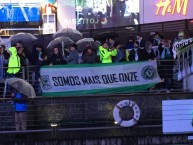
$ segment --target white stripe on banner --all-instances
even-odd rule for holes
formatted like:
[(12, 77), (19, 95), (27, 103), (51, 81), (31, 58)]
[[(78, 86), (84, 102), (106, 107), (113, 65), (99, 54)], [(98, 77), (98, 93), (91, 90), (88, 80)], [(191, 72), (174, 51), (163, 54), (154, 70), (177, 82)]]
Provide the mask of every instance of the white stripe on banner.
[(172, 100), (168, 101), (168, 100), (166, 101), (162, 101), (162, 109), (163, 127), (163, 133), (168, 134), (172, 134), (177, 133), (181, 134), (182, 133), (188, 133), (193, 132), (192, 120), (193, 118), (193, 100)]
[(157, 72), (157, 66), (156, 61), (148, 61), (146, 62), (129, 63), (111, 64), (106, 64), (78, 65), (72, 65), (54, 66), (50, 66), (42, 67), (40, 71), (42, 82), (42, 87), (43, 93), (54, 93), (61, 92), (80, 91), (84, 90), (87, 91), (92, 90), (96, 90), (114, 88), (132, 87), (151, 84), (155, 84), (160, 82), (160, 78)]

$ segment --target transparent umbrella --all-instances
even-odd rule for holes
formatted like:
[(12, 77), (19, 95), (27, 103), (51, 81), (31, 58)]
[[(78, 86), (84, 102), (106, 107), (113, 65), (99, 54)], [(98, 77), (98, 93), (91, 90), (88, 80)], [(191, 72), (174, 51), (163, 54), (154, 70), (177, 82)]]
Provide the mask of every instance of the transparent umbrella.
[(85, 50), (83, 49), (85, 49), (87, 44), (90, 44), (94, 50), (97, 50), (100, 45), (100, 42), (96, 41), (95, 42), (93, 38), (84, 38), (79, 40), (76, 42), (76, 43), (78, 47), (78, 51), (81, 52)]
[(74, 41), (76, 42), (77, 41), (83, 38), (82, 33), (77, 30), (69, 28), (66, 28), (60, 31), (57, 31), (57, 32), (53, 34), (53, 37), (54, 39), (62, 36), (67, 37), (68, 37)]
[(8, 80), (7, 78), (5, 82), (11, 86), (15, 89), (22, 94), (23, 94), (29, 97), (29, 98), (33, 98), (37, 96), (36, 95), (35, 92), (33, 88), (29, 83), (22, 79), (18, 78), (9, 78)]
[(15, 43), (19, 41), (25, 42), (29, 42), (36, 41), (38, 38), (33, 35), (34, 34), (28, 33), (18, 33), (14, 35), (9, 38), (9, 40), (11, 43)]
[(56, 38), (49, 43), (47, 47), (48, 48), (52, 48), (56, 45), (58, 45), (64, 43), (64, 45), (69, 45), (74, 43), (69, 37), (65, 37), (61, 36), (61, 37)]

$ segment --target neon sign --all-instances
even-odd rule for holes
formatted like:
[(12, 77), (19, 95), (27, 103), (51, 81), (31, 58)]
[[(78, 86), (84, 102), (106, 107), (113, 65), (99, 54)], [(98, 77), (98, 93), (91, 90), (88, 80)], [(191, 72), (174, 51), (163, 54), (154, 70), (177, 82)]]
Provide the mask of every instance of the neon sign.
[[(178, 14), (182, 11), (182, 14), (185, 15), (187, 14), (187, 10), (188, 2), (190, 1), (186, 0), (163, 0), (165, 1), (161, 0), (160, 1), (160, 2), (156, 4), (157, 9), (156, 14), (157, 16), (161, 10), (162, 7), (162, 14), (164, 17), (166, 13), (171, 13), (172, 15), (176, 13), (178, 13)], [(183, 11), (181, 10), (183, 9)], [(172, 3), (173, 2), (175, 3)]]

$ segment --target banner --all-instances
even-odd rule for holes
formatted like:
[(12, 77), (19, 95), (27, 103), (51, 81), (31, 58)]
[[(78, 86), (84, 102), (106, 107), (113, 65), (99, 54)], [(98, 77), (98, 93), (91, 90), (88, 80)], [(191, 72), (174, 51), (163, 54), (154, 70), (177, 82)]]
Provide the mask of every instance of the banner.
[(174, 43), (173, 46), (173, 50), (174, 58), (176, 58), (176, 56), (181, 55), (179, 54), (183, 51), (185, 51), (190, 47), (186, 47), (188, 46), (192, 44), (193, 44), (193, 38), (188, 38), (190, 39), (184, 39), (180, 41)]
[(179, 99), (181, 100), (163, 100), (162, 103), (162, 120), (163, 134), (183, 134), (192, 133), (193, 131), (193, 116), (192, 112), (193, 104), (193, 100), (191, 99), (183, 100)]
[(41, 78), (43, 83), (41, 84), (42, 88), (43, 96), (73, 96), (95, 94), (101, 94), (124, 93), (140, 91), (143, 91), (151, 87), (160, 82), (160, 78), (157, 72), (157, 66), (156, 61), (149, 61), (145, 62), (120, 63), (104, 64), (95, 64), (87, 65), (89, 64), (69, 65), (65, 65), (45, 66), (40, 69)]

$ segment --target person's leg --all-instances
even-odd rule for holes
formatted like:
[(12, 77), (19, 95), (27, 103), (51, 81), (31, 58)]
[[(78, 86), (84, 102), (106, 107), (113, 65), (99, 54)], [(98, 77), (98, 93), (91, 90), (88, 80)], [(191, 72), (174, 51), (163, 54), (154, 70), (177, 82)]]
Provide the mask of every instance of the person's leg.
[(16, 131), (19, 131), (20, 129), (20, 119), (19, 112), (15, 112), (15, 123)]
[(26, 130), (27, 128), (27, 117), (26, 112), (20, 112), (20, 120), (21, 122), (22, 130)]
[(124, 0), (123, 2), (120, 3), (121, 17), (122, 21), (124, 18), (126, 8), (126, 4)]

